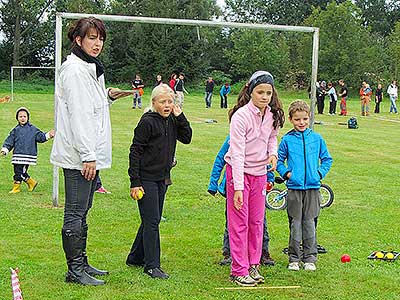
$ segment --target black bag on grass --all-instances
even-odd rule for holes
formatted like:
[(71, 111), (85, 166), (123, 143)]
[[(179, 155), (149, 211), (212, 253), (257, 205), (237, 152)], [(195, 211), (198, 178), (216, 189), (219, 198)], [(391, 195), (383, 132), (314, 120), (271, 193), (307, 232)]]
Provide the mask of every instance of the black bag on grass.
[(349, 129), (357, 129), (358, 127), (357, 119), (355, 117), (351, 117), (348, 121), (347, 124)]

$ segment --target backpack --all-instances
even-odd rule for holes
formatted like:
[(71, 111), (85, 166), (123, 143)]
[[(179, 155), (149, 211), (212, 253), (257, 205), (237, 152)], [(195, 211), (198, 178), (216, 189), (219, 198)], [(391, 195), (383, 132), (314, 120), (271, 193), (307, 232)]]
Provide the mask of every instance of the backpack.
[(355, 117), (351, 117), (348, 121), (347, 124), (349, 129), (357, 129), (358, 127), (357, 119)]

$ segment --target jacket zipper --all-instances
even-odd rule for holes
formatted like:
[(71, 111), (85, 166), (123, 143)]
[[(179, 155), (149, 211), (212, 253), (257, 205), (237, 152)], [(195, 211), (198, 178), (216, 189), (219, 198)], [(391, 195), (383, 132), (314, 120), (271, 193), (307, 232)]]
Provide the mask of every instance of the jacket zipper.
[(307, 171), (306, 154), (306, 150), (305, 143), (304, 132), (301, 132), (302, 135), (303, 145), (304, 162), (304, 189), (306, 186), (306, 177)]

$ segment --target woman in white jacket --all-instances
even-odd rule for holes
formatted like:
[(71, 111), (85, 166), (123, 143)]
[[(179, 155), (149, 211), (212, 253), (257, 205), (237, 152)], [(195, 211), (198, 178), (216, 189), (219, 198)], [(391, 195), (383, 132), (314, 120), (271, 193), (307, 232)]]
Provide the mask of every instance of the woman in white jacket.
[(112, 88), (106, 89), (104, 81), (104, 69), (102, 64), (96, 57), (101, 53), (106, 36), (105, 26), (101, 20), (91, 17), (78, 20), (69, 30), (68, 37), (72, 44), (72, 52), (61, 66), (56, 93), (56, 133), (50, 160), (55, 165), (63, 169), (65, 184), (65, 198), (64, 221), (62, 231), (63, 248), (67, 259), (68, 271), (66, 275), (66, 281), (87, 285), (102, 285), (105, 281), (96, 279), (92, 276), (107, 275), (107, 271), (99, 270), (89, 265), (86, 254), (86, 243), (88, 226), (86, 220), (88, 212), (91, 207), (99, 170), (111, 167), (111, 126), (109, 112), (109, 106), (115, 99), (128, 95), (117, 89)]

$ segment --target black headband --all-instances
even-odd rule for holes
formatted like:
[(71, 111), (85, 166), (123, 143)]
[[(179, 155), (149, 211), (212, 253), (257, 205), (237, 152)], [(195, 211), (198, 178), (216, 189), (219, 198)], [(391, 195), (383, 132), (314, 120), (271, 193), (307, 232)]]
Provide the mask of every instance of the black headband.
[(248, 87), (248, 93), (251, 94), (254, 89), (257, 85), (266, 83), (271, 85), (274, 86), (274, 80), (272, 76), (273, 75), (267, 74), (263, 74), (250, 81)]

